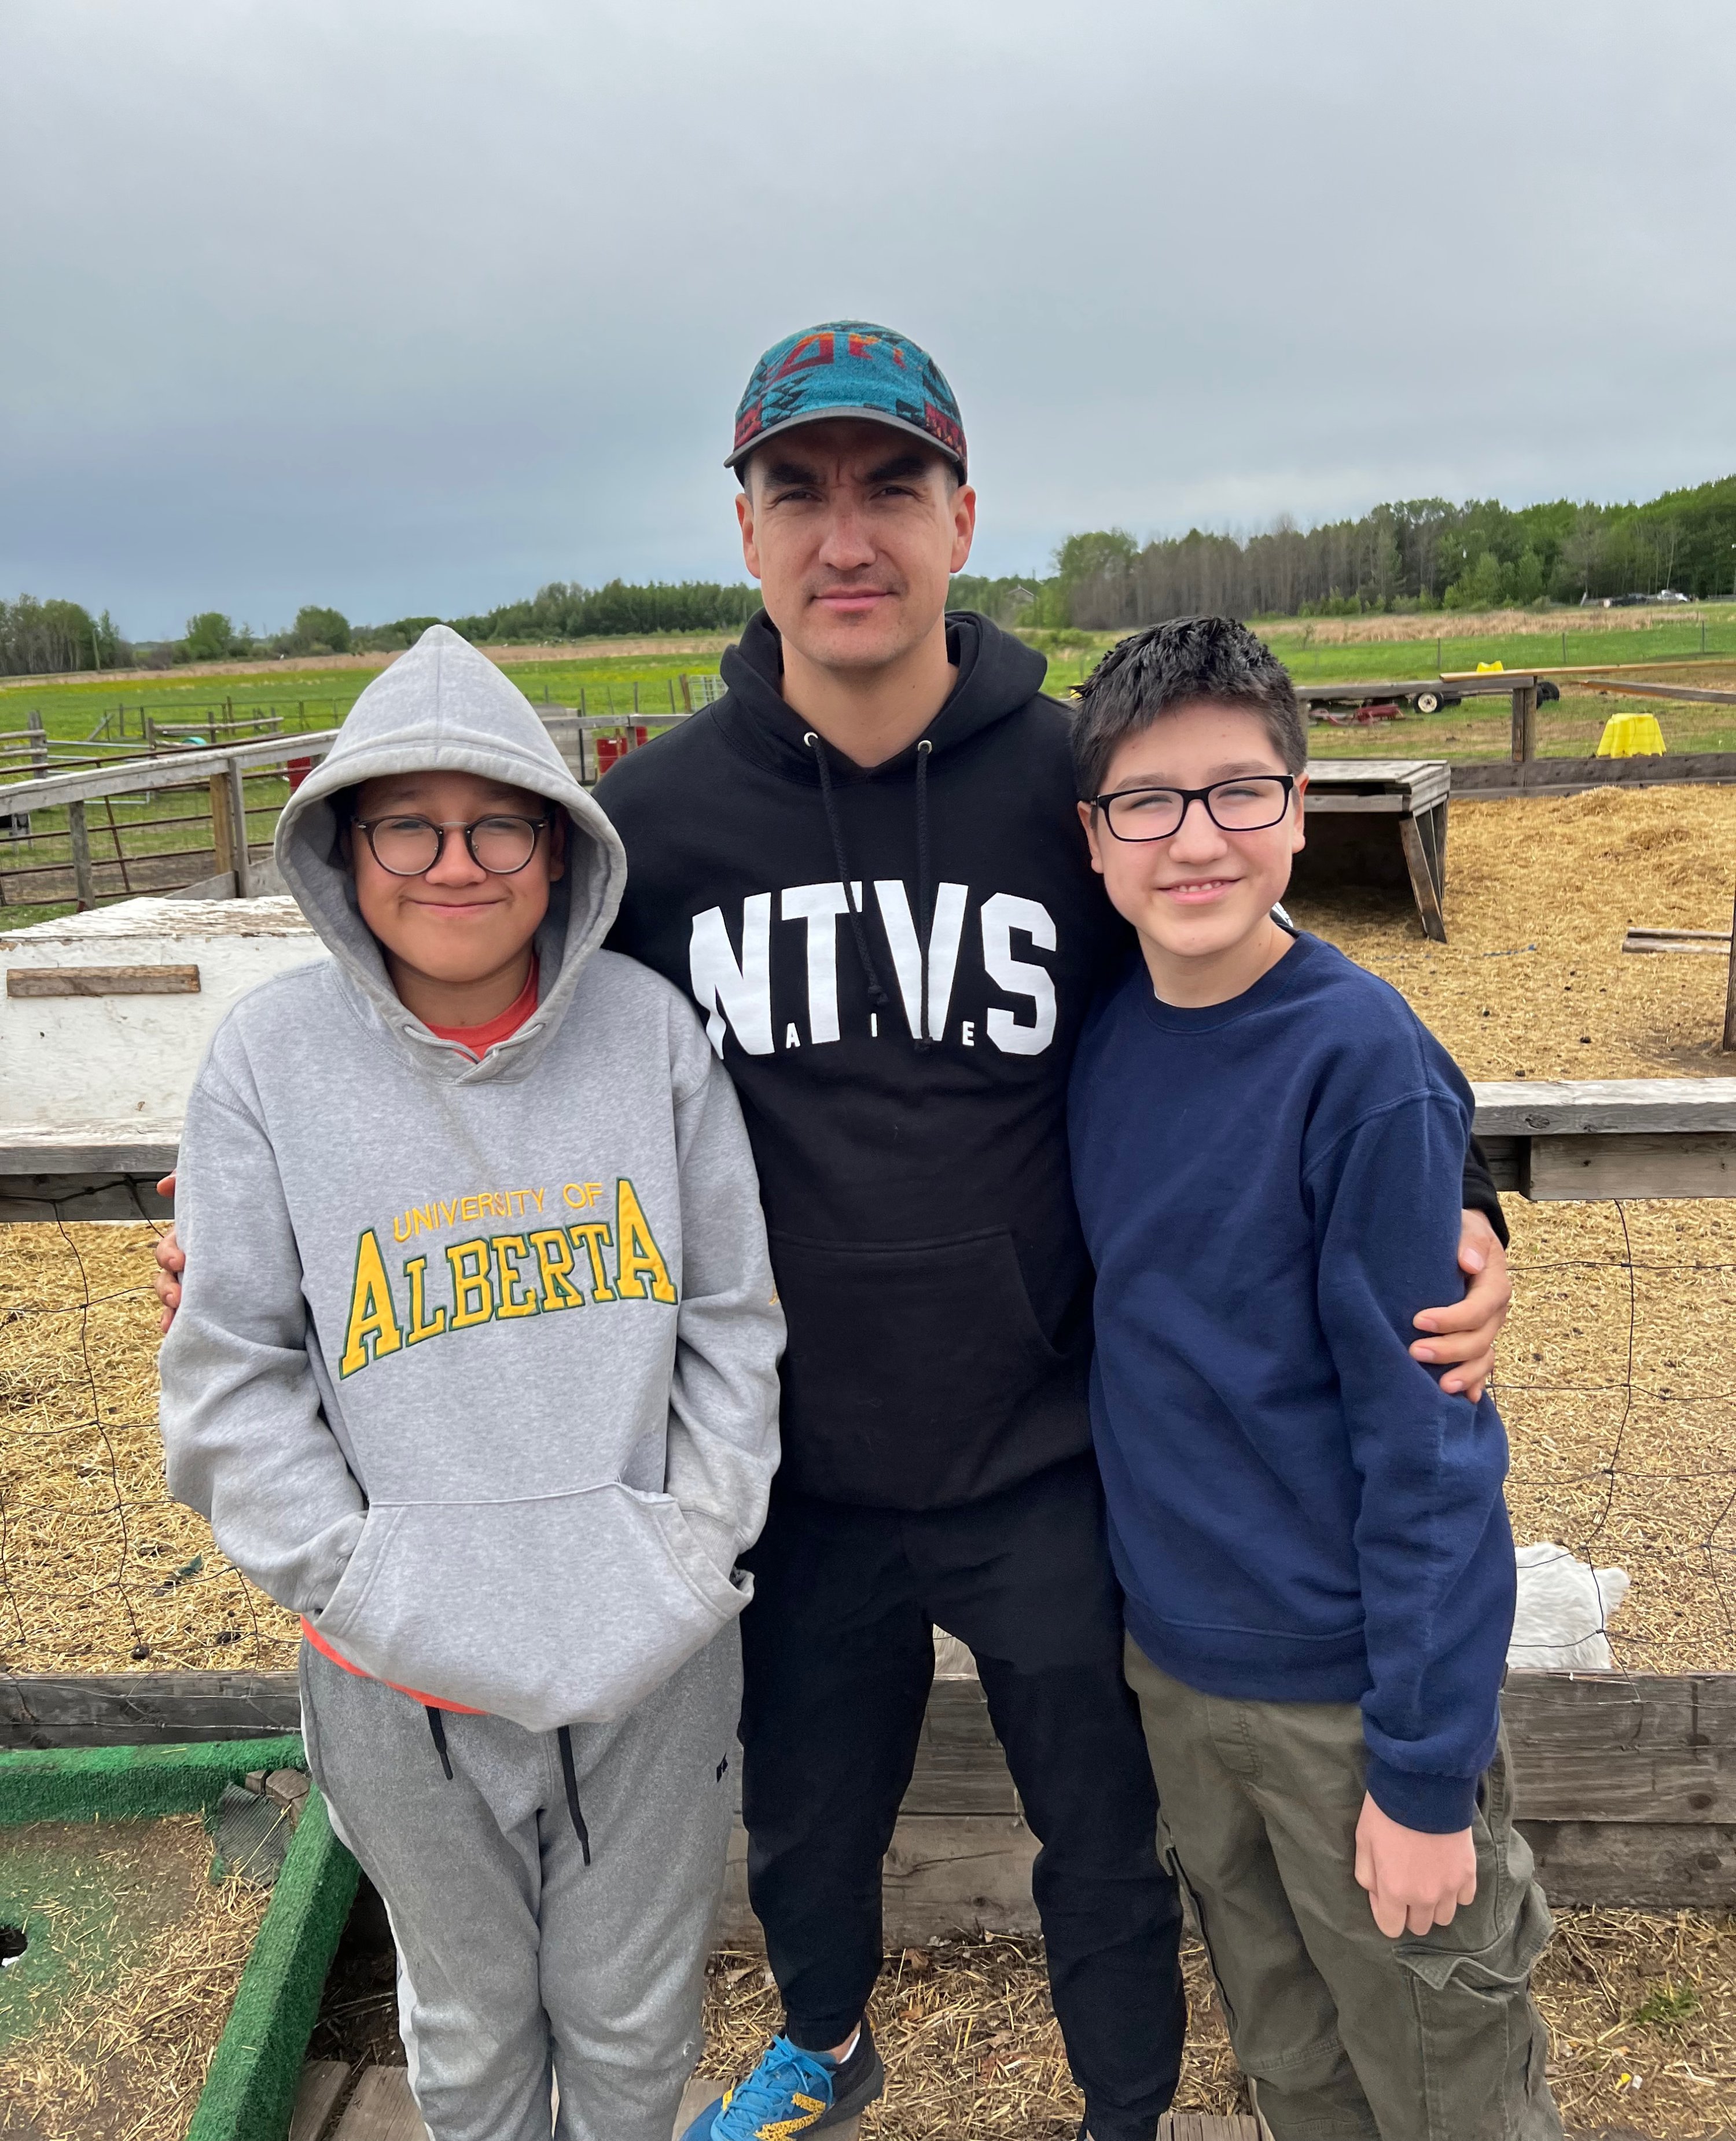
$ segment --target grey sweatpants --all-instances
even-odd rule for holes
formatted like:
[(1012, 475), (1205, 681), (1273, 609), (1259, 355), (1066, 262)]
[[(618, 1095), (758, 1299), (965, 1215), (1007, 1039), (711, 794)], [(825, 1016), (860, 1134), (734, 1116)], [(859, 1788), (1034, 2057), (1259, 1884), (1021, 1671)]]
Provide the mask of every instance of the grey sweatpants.
[(1484, 1780), (1473, 1822), (1478, 1893), (1446, 1927), (1392, 1940), (1380, 1932), (1354, 1875), (1355, 1833), (1365, 1799), (1365, 1751), (1358, 1705), (1243, 1701), (1202, 1695), (1163, 1673), (1128, 1639), (1126, 1675), (1138, 1697), (1160, 1801), (1160, 1841), (1197, 1913), (1238, 2060), (1276, 2141), (1559, 2141), (1562, 2129), (1546, 2080), (1547, 2032), (1529, 1995), (1530, 1971), (1552, 1928), (1527, 1844), (1513, 1825), (1504, 1737)]
[(424, 1709), (410, 1697), (344, 1671), (304, 1644), (300, 1659), (303, 1726), (309, 1764), (341, 1834), (384, 1898), (400, 1956), (400, 2014), (412, 2091), (434, 2141), (549, 2141), (551, 2079), (558, 2079), (558, 2141), (669, 2141), (683, 2084), (700, 2051), (703, 1968), (732, 1819), (729, 1778), (741, 1693), (738, 1631), (733, 1624), (643, 1703), (615, 1723), (570, 1727), (578, 1798), (592, 1855), (588, 1867), (568, 1810), (557, 1735), (531, 1733), (499, 1717), (448, 1714), (442, 1717), (453, 1777), (446, 1779)]

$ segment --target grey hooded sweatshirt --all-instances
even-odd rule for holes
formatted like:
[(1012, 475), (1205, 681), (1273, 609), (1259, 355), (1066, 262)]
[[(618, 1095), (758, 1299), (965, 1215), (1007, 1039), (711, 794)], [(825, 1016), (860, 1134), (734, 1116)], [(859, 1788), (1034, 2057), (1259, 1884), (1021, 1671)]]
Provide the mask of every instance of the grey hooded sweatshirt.
[[(279, 869), (332, 957), (272, 979), (239, 1002), (215, 1035), (189, 1099), (180, 1152), (176, 1224), (189, 1257), (182, 1306), (161, 1352), (161, 1419), (171, 1493), (208, 1516), (224, 1553), (347, 1659), (379, 1678), (541, 1730), (627, 1712), (738, 1615), (751, 1590), (733, 1563), (760, 1528), (777, 1454), (777, 1361), (783, 1341), (753, 1164), (733, 1089), (685, 999), (645, 967), (602, 949), (626, 876), (622, 845), (514, 686), (455, 633), (437, 626), (360, 696), (334, 748), (283, 811), (276, 839)], [(480, 1059), (430, 1032), (396, 997), (337, 850), (337, 797), (369, 777), (426, 768), (465, 770), (534, 790), (567, 814), (569, 859), (537, 938), (541, 1000), (527, 1023)]]

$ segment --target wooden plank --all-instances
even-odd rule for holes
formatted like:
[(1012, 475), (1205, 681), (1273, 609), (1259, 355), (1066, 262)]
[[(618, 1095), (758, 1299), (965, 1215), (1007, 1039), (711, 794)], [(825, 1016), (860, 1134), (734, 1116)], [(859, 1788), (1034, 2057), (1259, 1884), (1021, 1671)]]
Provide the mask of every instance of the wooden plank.
[(66, 1128), (26, 1124), (0, 1127), (0, 1176), (35, 1176), (111, 1174), (159, 1177), (175, 1167), (180, 1125), (135, 1119), (130, 1121), (87, 1124)]
[(350, 2064), (337, 2060), (309, 2060), (303, 2066), (292, 2113), (287, 2141), (321, 2141), (350, 2077)]
[(96, 893), (91, 854), (86, 805), (82, 800), (75, 800), (68, 805), (68, 831), (72, 874), (77, 905), (81, 910), (87, 910), (96, 904)]
[(1405, 816), (1399, 820), (1399, 829), (1412, 891), (1426, 937), (1443, 943), (1447, 938), (1444, 917), (1429, 859), (1414, 816)]
[(297, 1675), (293, 1671), (253, 1672), (193, 1671), (92, 1676), (0, 1676), (0, 1747), (24, 1748), (211, 1741), (299, 1730), (300, 1715)]
[(695, 2119), (720, 2099), (725, 2084), (717, 2079), (695, 2076), (690, 2079), (684, 2089), (674, 2130), (676, 2141)]
[(1668, 753), (1632, 758), (1540, 758), (1518, 767), (1506, 760), (1453, 764), (1451, 771), (1453, 791), (1462, 795), (1489, 792), (1501, 795), (1541, 791), (1557, 793), (1614, 785), (1652, 785), (1689, 783), (1727, 783), (1736, 780), (1736, 753)]
[(152, 793), (167, 787), (193, 785), (224, 770), (230, 763), (265, 768), (295, 757), (322, 758), (337, 740), (337, 729), (300, 735), (283, 735), (256, 742), (196, 751), (175, 751), (94, 770), (63, 772), (3, 785), (0, 797), (9, 811), (51, 807), (113, 795)]
[(1354, 814), (1374, 814), (1401, 817), (1409, 814), (1409, 799), (1403, 793), (1340, 794), (1320, 792), (1311, 785), (1305, 800), (1305, 815)]
[(1736, 1131), (1736, 1077), (1707, 1079), (1481, 1081), (1473, 1083), (1477, 1135), (1508, 1135)]
[(1736, 1195), (1736, 1132), (1532, 1137), (1522, 1179), (1522, 1193), (1533, 1201), (1663, 1198), (1711, 1198)]
[(1552, 1904), (1565, 1907), (1625, 1907), (1658, 1910), (1691, 1909), (1722, 1914), (1736, 1909), (1736, 1827), (1711, 1824), (1572, 1822), (1554, 1823), (1522, 1819), (1518, 1824), (1537, 1857), (1538, 1876)]
[(411, 2094), (404, 2066), (371, 2066), (363, 2071), (337, 2130), (333, 2141), (426, 2141), (426, 2130)]
[(1736, 706), (1736, 692), (1640, 682), (1613, 678), (1586, 677), (1576, 680), (1576, 688), (1626, 696)]
[(7, 970), (7, 997), (28, 999), (200, 993), (200, 971), (197, 964), (133, 966), (13, 967)]
[(1511, 756), (1513, 764), (1522, 765), (1536, 757), (1536, 721), (1537, 701), (1537, 682), (1532, 679), (1513, 683), (1512, 689), (1512, 730)]

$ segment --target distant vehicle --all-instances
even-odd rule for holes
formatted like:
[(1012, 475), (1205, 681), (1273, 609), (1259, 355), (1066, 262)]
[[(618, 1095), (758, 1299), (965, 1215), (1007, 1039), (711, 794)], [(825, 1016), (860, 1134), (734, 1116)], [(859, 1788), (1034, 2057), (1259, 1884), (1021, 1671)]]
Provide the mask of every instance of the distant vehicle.
[(1666, 589), (1653, 593), (1631, 593), (1601, 599), (1601, 607), (1638, 607), (1668, 604), (1688, 604), (1693, 599), (1684, 593)]

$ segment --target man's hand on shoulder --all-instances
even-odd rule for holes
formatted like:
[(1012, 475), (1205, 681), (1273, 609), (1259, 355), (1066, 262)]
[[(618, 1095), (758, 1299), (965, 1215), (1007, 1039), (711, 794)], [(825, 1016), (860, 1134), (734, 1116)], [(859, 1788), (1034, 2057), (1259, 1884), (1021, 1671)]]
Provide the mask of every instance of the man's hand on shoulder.
[(1477, 1892), (1477, 1868), (1474, 1843), (1471, 1829), (1442, 1835), (1406, 1828), (1381, 1810), (1372, 1798), (1366, 1795), (1356, 1830), (1355, 1871), (1356, 1881), (1368, 1892), (1372, 1914), (1381, 1933), (1394, 1939), (1407, 1932), (1424, 1935), (1434, 1927), (1449, 1925), (1458, 1907), (1470, 1905)]
[[(165, 1234), (160, 1238), (154, 1250), (157, 1267), (153, 1283), (161, 1307), (160, 1331), (167, 1334), (182, 1299), (180, 1277), (185, 1267), (185, 1257), (180, 1247), (173, 1223)], [(160, 1180), (156, 1186), (159, 1195), (172, 1199), (175, 1194), (176, 1178), (173, 1172)]]
[(1505, 1250), (1483, 1213), (1464, 1210), (1457, 1262), (1470, 1280), (1462, 1301), (1424, 1310), (1413, 1319), (1416, 1328), (1431, 1335), (1412, 1344), (1409, 1353), (1421, 1362), (1447, 1367), (1440, 1387), (1450, 1395), (1463, 1394), (1473, 1404), (1479, 1400), (1493, 1368), (1494, 1348), (1511, 1306), (1512, 1291)]

